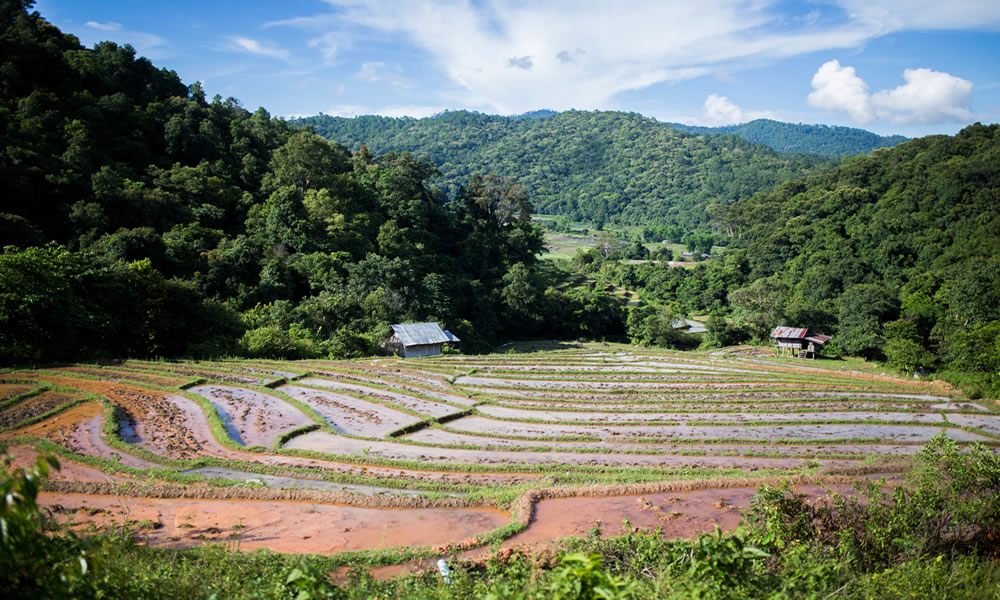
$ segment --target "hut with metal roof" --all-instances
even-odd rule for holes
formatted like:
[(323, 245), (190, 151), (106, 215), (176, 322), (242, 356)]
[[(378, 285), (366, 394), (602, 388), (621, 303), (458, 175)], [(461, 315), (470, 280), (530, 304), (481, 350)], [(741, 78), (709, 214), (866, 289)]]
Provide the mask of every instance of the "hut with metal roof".
[(440, 354), (442, 343), (456, 343), (461, 340), (450, 332), (441, 328), (436, 322), (422, 323), (396, 324), (392, 325), (393, 335), (385, 345), (386, 349), (407, 358), (416, 357), (434, 356)]
[(807, 328), (799, 328), (780, 326), (773, 330), (770, 337), (776, 341), (776, 353), (782, 357), (786, 352), (790, 355), (802, 358), (810, 357), (814, 359), (817, 345), (821, 346), (830, 340), (831, 336), (810, 333)]

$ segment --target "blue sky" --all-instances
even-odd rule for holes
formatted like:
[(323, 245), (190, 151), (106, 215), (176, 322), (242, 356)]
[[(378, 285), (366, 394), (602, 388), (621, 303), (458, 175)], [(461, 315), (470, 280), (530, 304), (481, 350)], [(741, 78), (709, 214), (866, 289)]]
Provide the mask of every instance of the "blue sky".
[(1000, 122), (1000, 0), (843, 0), (792, 2), (761, 0), (630, 1), (312, 0), (282, 0), (137, 2), (120, 0), (38, 0), (34, 9), (88, 46), (102, 40), (129, 43), (158, 66), (175, 70), (186, 83), (201, 81), (209, 95), (234, 96), (252, 111), (261, 105), (276, 116), (376, 114), (423, 117), (448, 109), (467, 109), (496, 114), (515, 114), (540, 108), (633, 111), (662, 120), (715, 126), (765, 117), (788, 121), (861, 127), (883, 134), (919, 135), (956, 132), (970, 122)]

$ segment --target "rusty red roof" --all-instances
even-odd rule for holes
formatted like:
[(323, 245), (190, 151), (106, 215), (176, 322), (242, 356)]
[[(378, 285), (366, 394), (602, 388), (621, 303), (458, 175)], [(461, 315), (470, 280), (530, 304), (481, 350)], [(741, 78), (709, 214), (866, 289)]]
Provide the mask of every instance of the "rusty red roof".
[(805, 340), (820, 344), (824, 344), (831, 339), (831, 336), (816, 334), (811, 334), (804, 337)]
[(770, 337), (774, 338), (793, 339), (804, 339), (808, 333), (808, 328), (798, 328), (779, 326), (773, 330)]

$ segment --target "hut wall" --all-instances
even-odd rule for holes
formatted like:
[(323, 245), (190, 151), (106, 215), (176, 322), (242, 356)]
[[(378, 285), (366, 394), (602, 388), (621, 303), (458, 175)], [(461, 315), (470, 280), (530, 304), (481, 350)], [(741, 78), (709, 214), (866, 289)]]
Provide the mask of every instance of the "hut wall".
[(436, 344), (432, 344), (408, 346), (402, 348), (403, 357), (408, 358), (414, 358), (441, 355), (441, 343)]

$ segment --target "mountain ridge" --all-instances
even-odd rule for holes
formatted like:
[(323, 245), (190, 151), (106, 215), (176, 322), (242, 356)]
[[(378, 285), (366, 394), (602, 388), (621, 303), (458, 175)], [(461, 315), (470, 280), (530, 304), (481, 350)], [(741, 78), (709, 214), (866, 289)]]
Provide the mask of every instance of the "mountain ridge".
[(786, 180), (832, 164), (832, 160), (816, 155), (779, 153), (764, 145), (751, 143), (735, 135), (707, 136), (685, 132), (636, 113), (597, 111), (566, 111), (549, 116), (507, 117), (464, 111), (451, 111), (426, 119), (367, 116), (348, 118), (321, 115), (296, 120), (291, 123), (311, 127), (322, 136), (356, 150), (363, 143), (376, 155), (394, 152), (408, 152), (429, 158), (443, 174), (433, 182), (454, 199), (473, 173), (493, 172), (511, 178), (525, 189), (540, 213), (563, 215), (573, 219), (634, 224), (654, 222), (693, 230), (709, 222), (717, 208), (769, 189)]
[(713, 127), (688, 125), (677, 123), (664, 123), (678, 129), (692, 133), (717, 135), (732, 134), (751, 142), (764, 144), (779, 152), (795, 152), (814, 153), (833, 158), (845, 155), (865, 154), (880, 148), (892, 147), (908, 140), (905, 136), (898, 135), (884, 136), (863, 129), (832, 125), (793, 123), (767, 119), (756, 119), (743, 123)]

